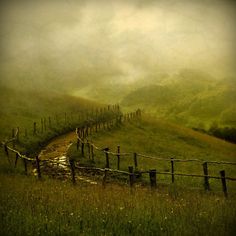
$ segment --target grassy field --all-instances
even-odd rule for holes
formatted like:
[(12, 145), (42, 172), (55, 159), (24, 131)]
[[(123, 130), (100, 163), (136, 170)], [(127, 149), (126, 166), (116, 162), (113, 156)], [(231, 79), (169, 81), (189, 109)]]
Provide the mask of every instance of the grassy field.
[[(134, 166), (133, 155), (134, 152), (151, 156), (164, 158), (166, 160), (158, 160), (145, 158), (138, 155), (138, 170), (147, 171), (151, 169), (157, 169), (157, 171), (170, 171), (171, 165), (170, 161), (165, 161), (172, 157), (178, 159), (199, 159), (207, 161), (226, 161), (231, 162), (236, 161), (236, 145), (215, 138), (168, 122), (157, 120), (144, 116), (142, 120), (135, 121), (115, 128), (112, 132), (108, 131), (103, 131), (95, 134), (89, 138), (98, 146), (102, 148), (109, 147), (111, 152), (117, 152), (117, 146), (120, 145), (120, 151), (126, 153), (131, 153), (129, 156), (120, 156), (120, 169), (128, 171), (128, 166)], [(76, 150), (75, 144), (69, 149), (69, 155), (76, 160), (79, 160), (81, 165), (89, 165), (101, 167), (105, 167), (105, 156), (103, 152), (95, 151), (95, 162), (81, 156), (81, 152)], [(175, 172), (191, 174), (203, 174), (203, 168), (202, 163), (196, 162), (175, 162)], [(235, 166), (229, 165), (208, 164), (209, 175), (219, 176), (219, 170), (225, 170), (227, 176), (236, 177), (236, 170)], [(203, 178), (196, 178), (176, 176), (175, 181), (177, 185), (184, 186), (202, 188), (203, 182)], [(168, 184), (171, 180), (171, 176), (167, 175), (158, 175), (157, 179), (159, 183)], [(214, 190), (221, 191), (221, 184), (220, 180), (210, 179), (210, 184)], [(110, 155), (110, 168), (117, 169), (117, 157)], [(229, 191), (235, 191), (235, 182), (228, 182)], [(147, 180), (147, 175), (143, 178)]]
[(33, 178), (15, 174), (1, 175), (0, 212), (0, 234), (3, 235), (233, 235), (236, 229), (235, 224), (236, 211), (235, 208), (235, 198), (224, 199), (224, 197), (212, 194), (197, 194), (191, 191), (178, 192), (173, 188), (168, 188), (164, 192), (152, 191), (148, 189), (137, 188), (131, 192), (128, 186), (108, 185), (105, 189), (99, 185), (84, 185), (78, 184), (74, 186), (67, 182), (58, 181), (50, 179), (40, 182)]
[[(100, 181), (97, 185), (92, 185), (78, 181), (74, 187), (69, 180), (60, 181), (50, 178), (43, 174), (43, 181), (38, 181), (34, 175), (25, 176), (23, 163), (19, 162), (17, 168), (13, 167), (13, 157), (10, 165), (2, 149), (0, 149), (0, 235), (233, 235), (236, 229), (235, 224), (236, 210), (235, 186), (229, 184), (229, 199), (224, 198), (219, 181), (210, 181), (213, 191), (205, 193), (202, 186), (202, 179), (198, 180), (176, 177), (176, 184), (170, 184), (170, 177), (158, 176), (158, 188), (155, 190), (136, 184), (132, 191), (126, 183), (109, 182), (104, 189)], [(170, 123), (145, 117), (140, 121), (132, 122), (114, 128), (110, 131), (101, 131), (91, 137), (95, 144), (101, 147), (109, 147), (111, 151), (116, 151), (117, 145), (121, 145), (121, 152), (135, 152), (166, 158), (172, 157), (185, 159), (190, 158), (197, 158), (211, 160), (217, 160), (234, 161), (236, 149), (234, 145)], [(17, 104), (9, 103), (2, 111), (1, 116), (5, 117), (1, 125), (2, 129), (1, 138), (8, 134), (12, 126), (31, 127), (32, 122), (40, 118), (32, 107), (32, 118), (19, 109), (19, 101)], [(32, 152), (38, 149), (53, 136), (61, 132), (52, 129), (50, 132), (40, 133), (35, 137), (29, 134), (27, 146), (32, 145)], [(171, 163), (138, 158), (138, 166), (139, 170), (153, 169), (169, 171)], [(178, 172), (192, 173), (197, 172), (202, 173), (202, 166), (190, 165), (177, 163), (175, 167)], [(228, 166), (217, 167), (209, 165), (209, 173), (218, 175), (221, 168), (225, 169), (228, 176), (235, 177), (235, 169)], [(89, 163), (88, 158), (81, 158), (79, 153), (73, 145), (69, 152), (72, 157), (80, 160), (81, 164)], [(56, 107), (52, 105), (54, 100), (44, 98), (48, 101), (48, 113), (41, 113), (47, 116), (51, 110), (50, 105), (55, 113), (65, 111), (63, 106)], [(127, 170), (127, 166), (133, 165), (132, 155), (126, 158), (121, 157), (121, 169)], [(95, 153), (95, 165), (104, 167), (104, 154)], [(111, 159), (111, 167), (116, 168), (116, 159)], [(24, 138), (20, 136), (20, 144), (26, 145)], [(19, 113), (14, 117), (14, 108)], [(26, 108), (30, 109), (29, 103), (25, 103)]]

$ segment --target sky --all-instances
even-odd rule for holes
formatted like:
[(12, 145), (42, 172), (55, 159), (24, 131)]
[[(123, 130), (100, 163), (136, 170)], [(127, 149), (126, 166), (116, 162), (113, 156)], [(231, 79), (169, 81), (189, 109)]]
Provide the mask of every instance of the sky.
[(80, 0), (36, 1), (23, 1), (1, 1), (0, 38), (0, 81), (17, 80), (20, 86), (26, 82), (31, 83), (45, 84), (45, 80), (60, 83), (78, 80), (82, 86), (87, 83), (113, 81), (127, 83), (143, 78), (147, 78), (167, 73), (175, 73), (184, 68), (195, 69), (205, 71), (216, 77), (235, 76), (235, 29), (234, 25), (235, 19), (235, 6), (234, 1), (221, 0), (165, 0), (147, 1), (136, 0), (84, 1)]

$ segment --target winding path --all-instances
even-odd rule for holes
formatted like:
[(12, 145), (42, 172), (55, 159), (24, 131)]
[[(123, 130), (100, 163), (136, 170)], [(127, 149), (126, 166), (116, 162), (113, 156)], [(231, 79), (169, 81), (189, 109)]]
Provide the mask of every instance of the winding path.
[[(62, 179), (65, 179), (70, 178), (71, 172), (70, 174), (70, 170), (68, 166), (68, 158), (66, 155), (69, 148), (76, 139), (76, 135), (75, 132), (71, 132), (57, 137), (52, 140), (49, 144), (42, 149), (39, 155), (39, 158), (42, 164), (41, 163), (41, 168), (44, 173), (46, 172), (48, 175)], [(86, 177), (82, 176), (76, 175), (76, 179), (90, 184), (96, 184), (98, 183)]]

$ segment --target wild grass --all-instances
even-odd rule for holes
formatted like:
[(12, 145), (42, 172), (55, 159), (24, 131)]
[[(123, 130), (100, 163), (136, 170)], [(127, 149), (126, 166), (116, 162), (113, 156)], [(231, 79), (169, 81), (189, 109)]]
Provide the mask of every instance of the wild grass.
[(136, 188), (132, 191), (127, 186), (109, 185), (104, 188), (98, 184), (94, 186), (90, 185), (85, 186), (78, 183), (74, 186), (67, 182), (63, 182), (54, 180), (40, 181), (30, 177), (25, 177), (21, 175), (1, 175), (0, 212), (0, 234), (3, 235), (232, 235), (235, 231), (235, 219), (236, 215), (235, 204), (235, 198), (224, 199), (222, 196), (211, 194), (201, 194), (191, 191), (180, 192), (170, 187), (163, 192), (153, 191), (141, 188)]

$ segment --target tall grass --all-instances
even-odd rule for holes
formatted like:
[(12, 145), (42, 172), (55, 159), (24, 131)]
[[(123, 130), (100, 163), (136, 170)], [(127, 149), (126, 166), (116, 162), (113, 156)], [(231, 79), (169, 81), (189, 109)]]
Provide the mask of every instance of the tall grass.
[(235, 219), (236, 215), (235, 204), (235, 198), (231, 198), (226, 200), (220, 196), (212, 194), (201, 194), (189, 191), (177, 192), (171, 187), (161, 192), (137, 188), (132, 191), (127, 186), (109, 185), (105, 188), (99, 185), (95, 186), (78, 184), (72, 187), (70, 183), (53, 180), (39, 182), (32, 178), (15, 175), (1, 175), (0, 212), (0, 234), (3, 235), (232, 235), (235, 229)]

